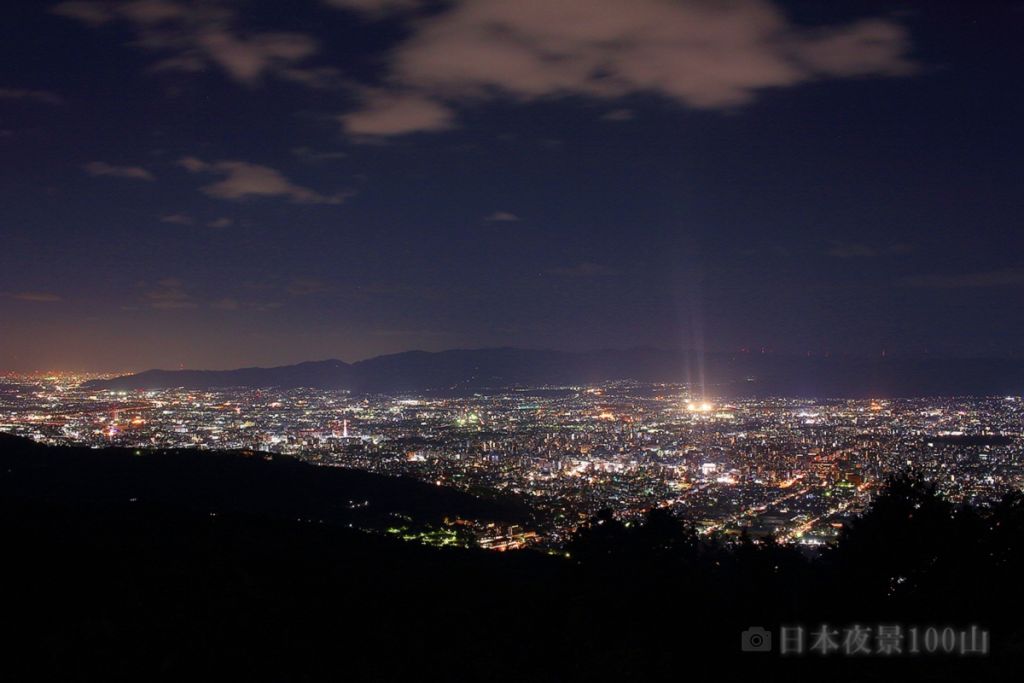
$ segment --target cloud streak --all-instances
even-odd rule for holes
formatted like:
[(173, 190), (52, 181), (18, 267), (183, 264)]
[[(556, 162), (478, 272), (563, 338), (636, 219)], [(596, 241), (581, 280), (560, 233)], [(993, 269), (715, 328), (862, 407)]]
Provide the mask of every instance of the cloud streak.
[(517, 222), (521, 220), (519, 216), (513, 213), (506, 211), (495, 211), (483, 219), (487, 222)]
[(0, 88), (0, 100), (18, 100), (34, 102), (53, 105), (60, 105), (64, 103), (64, 99), (59, 95), (50, 91), (14, 88)]
[(45, 303), (63, 302), (63, 298), (59, 295), (47, 292), (38, 292), (30, 291), (28, 292), (4, 292), (0, 293), (2, 297), (26, 302)]
[(150, 171), (138, 166), (118, 166), (100, 161), (87, 163), (83, 168), (86, 173), (92, 176), (104, 176), (129, 179), (152, 181), (156, 179)]
[(970, 273), (951, 275), (944, 274), (915, 276), (907, 278), (905, 282), (910, 286), (918, 288), (935, 289), (968, 289), (1014, 287), (1024, 286), (1024, 269), (1016, 268), (975, 272)]
[(153, 286), (142, 293), (143, 302), (150, 307), (157, 310), (185, 310), (194, 309), (198, 307), (182, 281), (176, 278), (165, 278), (160, 280)]

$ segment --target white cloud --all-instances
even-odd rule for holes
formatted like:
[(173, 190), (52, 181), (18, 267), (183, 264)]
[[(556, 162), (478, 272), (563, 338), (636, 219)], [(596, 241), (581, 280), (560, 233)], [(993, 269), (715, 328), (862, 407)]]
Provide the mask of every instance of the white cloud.
[(256, 83), (265, 72), (275, 70), (303, 60), (316, 52), (317, 44), (313, 39), (305, 35), (288, 33), (267, 33), (255, 35), (249, 38), (241, 38), (224, 29), (207, 29), (196, 32), (195, 43), (205, 55), (236, 80), (249, 84)]
[(96, 176), (105, 176), (132, 179), (152, 181), (156, 178), (147, 170), (141, 167), (135, 166), (116, 166), (100, 161), (87, 163), (83, 168), (89, 175)]
[(168, 215), (165, 215), (160, 218), (160, 221), (165, 223), (183, 225), (194, 225), (194, 220), (190, 217), (183, 214), (172, 214)]
[(207, 224), (208, 227), (217, 228), (223, 228), (231, 226), (233, 223), (233, 219), (226, 217), (223, 217), (210, 221)]
[(221, 180), (202, 188), (203, 192), (210, 196), (223, 199), (240, 200), (258, 196), (273, 197), (284, 197), (295, 203), (312, 204), (340, 204), (351, 195), (347, 192), (325, 195), (293, 183), (278, 171), (269, 167), (241, 161), (228, 160), (208, 163), (194, 157), (187, 157), (179, 160), (179, 165), (193, 173), (202, 173), (222, 176)]
[(364, 94), (363, 107), (359, 110), (342, 115), (340, 119), (347, 132), (354, 135), (379, 136), (395, 135), (425, 131), (437, 131), (449, 128), (453, 125), (454, 113), (446, 106), (432, 99), (417, 94), (396, 92), (371, 91)]
[[(476, 101), (501, 96), (521, 101), (570, 95), (609, 99), (637, 93), (657, 93), (684, 106), (701, 109), (726, 109), (746, 105), (765, 89), (788, 87), (820, 79), (862, 76), (897, 76), (911, 73), (915, 67), (908, 58), (909, 40), (904, 27), (889, 19), (871, 19), (840, 26), (814, 28), (794, 24), (769, 0), (734, 0), (727, 2), (690, 0), (458, 0), (448, 9), (412, 23), (413, 32), (391, 53), (386, 83), (388, 91), (401, 93), (402, 102), (413, 102), (424, 125), (416, 126), (416, 116), (398, 116), (394, 108), (373, 100), (341, 119), (350, 133), (389, 135), (446, 128), (452, 124), (451, 103)], [(377, 3), (344, 2), (346, 6)]]

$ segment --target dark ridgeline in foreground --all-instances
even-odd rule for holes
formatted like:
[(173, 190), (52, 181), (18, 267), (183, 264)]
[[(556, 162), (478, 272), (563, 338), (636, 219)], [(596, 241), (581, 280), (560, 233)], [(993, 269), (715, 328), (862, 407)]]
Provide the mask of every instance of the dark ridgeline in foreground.
[(288, 521), (301, 520), (376, 529), (395, 526), (400, 519), (428, 525), (440, 523), (446, 516), (522, 524), (529, 514), (526, 507), (510, 499), (484, 498), (402, 477), (391, 477), (353, 469), (315, 466), (285, 455), (245, 452), (226, 452), (178, 449), (147, 451), (128, 448), (48, 447), (0, 432), (0, 446), (8, 470), (1, 481), (4, 495), (63, 504), (116, 505), (133, 500), (149, 505), (170, 505), (198, 513), (257, 515)]
[(702, 378), (710, 396), (779, 396), (833, 398), (884, 398), (891, 397), (1020, 395), (1024, 390), (1024, 361), (1005, 359), (920, 359), (900, 358), (802, 357), (752, 353), (698, 355), (691, 352), (674, 352), (647, 348), (585, 352), (570, 352), (500, 348), (429, 353), (417, 351), (381, 356), (350, 364), (335, 359), (288, 366), (217, 371), (181, 370), (153, 370), (107, 380), (87, 382), (86, 388), (131, 390), (176, 388), (203, 389), (232, 387), (349, 389), (356, 392), (379, 393), (477, 390), (489, 388), (596, 383), (613, 380), (634, 380), (646, 382), (693, 382), (700, 385)]
[[(681, 522), (655, 511), (642, 526), (625, 527), (606, 514), (580, 530), (569, 548), (572, 557), (431, 548), (355, 531), (342, 524), (311, 524), (293, 521), (314, 506), (350, 496), (348, 474), (310, 468), (324, 483), (295, 474), (295, 464), (208, 453), (143, 454), (43, 447), (8, 436), (0, 440), (0, 528), (4, 541), (6, 653), (0, 665), (6, 679), (98, 680), (211, 678), (238, 680), (704, 680), (747, 676), (754, 680), (1016, 680), (1024, 652), (1020, 615), (1024, 591), (1024, 501), (1016, 495), (987, 512), (955, 510), (914, 480), (897, 480), (833, 550), (812, 561), (794, 549), (745, 543), (732, 550), (698, 540)], [(740, 632), (748, 626), (833, 624), (980, 625), (992, 631), (990, 657), (788, 658), (739, 652)], [(408, 504), (413, 514), (435, 515), (435, 505), (481, 505), (461, 495), (438, 492)], [(214, 518), (204, 507), (226, 490), (243, 491)], [(416, 492), (400, 483), (394, 503)], [(297, 495), (310, 486), (312, 503)]]

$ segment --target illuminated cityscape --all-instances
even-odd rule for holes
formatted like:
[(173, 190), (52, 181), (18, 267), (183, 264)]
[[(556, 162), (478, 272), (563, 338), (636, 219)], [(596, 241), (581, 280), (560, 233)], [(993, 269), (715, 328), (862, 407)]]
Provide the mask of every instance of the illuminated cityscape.
[(1024, 404), (1019, 397), (884, 400), (741, 399), (721, 402), (691, 397), (688, 386), (618, 382), (595, 386), (518, 388), (459, 397), (354, 395), (344, 391), (251, 389), (138, 391), (98, 391), (78, 388), (83, 376), (6, 377), (0, 396), (0, 429), (49, 444), (235, 450), (286, 454), (319, 465), (352, 468), (415, 479), (480, 494), (510, 496), (525, 502), (533, 512), (532, 528), (515, 543), (560, 547), (578, 526), (606, 506), (624, 521), (639, 520), (651, 507), (665, 507), (704, 533), (735, 539), (743, 531), (756, 540), (771, 535), (781, 541), (815, 547), (835, 539), (844, 523), (865, 509), (888, 476), (912, 469), (952, 501), (983, 506), (1024, 485)]
[(1024, 0), (18, 0), (4, 3), (0, 57), (0, 620), (0, 682), (111, 681), (642, 683), (723, 681), (813, 683), (1021, 681), (1024, 661)]

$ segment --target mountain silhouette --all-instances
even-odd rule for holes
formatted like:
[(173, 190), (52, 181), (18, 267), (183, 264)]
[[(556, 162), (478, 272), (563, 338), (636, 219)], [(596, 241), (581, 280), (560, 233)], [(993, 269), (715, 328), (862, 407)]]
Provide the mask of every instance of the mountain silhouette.
[(433, 352), (415, 351), (384, 355), (352, 363), (334, 359), (267, 368), (252, 367), (233, 370), (155, 370), (85, 383), (85, 388), (120, 390), (247, 388), (293, 388), (342, 389), (358, 393), (451, 392), (527, 386), (563, 386), (622, 380), (647, 382), (692, 383), (700, 392), (715, 396), (782, 396), (828, 398), (888, 398), (892, 397), (1020, 395), (1024, 390), (1024, 361), (1013, 359), (969, 358), (873, 358), (779, 355), (768, 353), (698, 353), (645, 348), (575, 352), (503, 348)]

